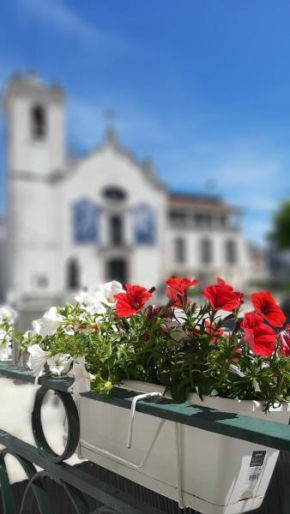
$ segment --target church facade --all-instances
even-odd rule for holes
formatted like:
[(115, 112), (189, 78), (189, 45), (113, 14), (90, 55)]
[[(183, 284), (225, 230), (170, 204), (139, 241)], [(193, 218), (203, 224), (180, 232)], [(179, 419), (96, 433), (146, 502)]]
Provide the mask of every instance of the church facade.
[(121, 145), (113, 129), (108, 130), (102, 143), (82, 159), (67, 159), (65, 140), (65, 94), (59, 86), (44, 84), (34, 76), (10, 78), (6, 87), (4, 100), (7, 140), (7, 196), (8, 200), (7, 227), (7, 296), (9, 301), (24, 306), (59, 301), (71, 292), (83, 287), (94, 288), (98, 284), (112, 279), (160, 288), (164, 280), (172, 274), (199, 278), (203, 284), (220, 275), (237, 287), (244, 287), (249, 277), (249, 257), (247, 245), (240, 227), (236, 220), (239, 211), (217, 197), (171, 193), (161, 182), (149, 162), (141, 162), (129, 151)]

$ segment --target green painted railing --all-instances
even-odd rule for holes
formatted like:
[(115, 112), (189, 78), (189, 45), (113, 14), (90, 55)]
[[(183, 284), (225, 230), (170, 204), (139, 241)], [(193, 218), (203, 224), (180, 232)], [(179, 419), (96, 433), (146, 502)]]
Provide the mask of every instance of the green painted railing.
[[(26, 443), (0, 429), (0, 443), (6, 448), (0, 454), (0, 480), (3, 514), (14, 514), (13, 500), (4, 458), (6, 453), (13, 454), (23, 467), (29, 481), (24, 495), (20, 514), (24, 511), (27, 494), (31, 490), (35, 496), (40, 514), (50, 514), (48, 496), (42, 484), (42, 476), (48, 476), (58, 483), (62, 485), (76, 514), (86, 514), (90, 512), (83, 494), (87, 495), (114, 509), (116, 513), (137, 514), (162, 514), (159, 510), (147, 505), (106, 483), (94, 478), (77, 467), (73, 467), (63, 462), (75, 452), (79, 439), (79, 420), (77, 410), (68, 389), (72, 383), (72, 379), (43, 376), (39, 380), (40, 387), (36, 394), (32, 418), (32, 427), (37, 448)], [(187, 403), (177, 403), (163, 397), (138, 402), (136, 410), (142, 413), (228, 436), (281, 450), (290, 451), (290, 426), (270, 421), (256, 419), (242, 415), (225, 413), (204, 407), (191, 405)], [(41, 405), (47, 390), (54, 390), (61, 400), (65, 408), (68, 422), (68, 435), (65, 449), (61, 455), (56, 455), (46, 442), (41, 423)], [(0, 376), (31, 383), (35, 380), (31, 371), (0, 362)], [(106, 401), (121, 408), (130, 409), (135, 392), (114, 387), (110, 399)], [(83, 395), (94, 401), (104, 401), (102, 397), (90, 392)], [(38, 474), (34, 466), (39, 466), (44, 470)]]

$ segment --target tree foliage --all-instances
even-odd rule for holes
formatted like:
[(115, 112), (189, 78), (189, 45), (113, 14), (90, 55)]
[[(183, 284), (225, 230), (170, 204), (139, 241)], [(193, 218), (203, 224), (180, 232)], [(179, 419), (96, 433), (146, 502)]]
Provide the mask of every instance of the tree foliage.
[(276, 244), (279, 249), (283, 250), (290, 249), (290, 200), (284, 200), (281, 204), (276, 212), (274, 216), (274, 227), (272, 235), (272, 239)]

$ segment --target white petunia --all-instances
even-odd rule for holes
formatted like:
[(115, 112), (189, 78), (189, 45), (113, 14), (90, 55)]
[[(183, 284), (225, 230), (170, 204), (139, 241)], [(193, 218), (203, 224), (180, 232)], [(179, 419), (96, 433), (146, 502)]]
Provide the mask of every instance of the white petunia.
[(16, 311), (9, 306), (3, 305), (4, 306), (0, 306), (0, 323), (1, 323), (5, 320), (10, 324), (8, 325), (12, 325), (14, 324), (16, 320), (18, 315)]
[(33, 330), (27, 330), (23, 335), (23, 336), (25, 340), (29, 340), (30, 336), (33, 336), (37, 333)]
[(80, 291), (75, 297), (75, 301), (81, 305), (86, 306), (90, 305), (91, 302), (92, 294), (87, 291)]
[(43, 317), (39, 319), (32, 322), (32, 325), (36, 333), (37, 334), (42, 336), (43, 338), (47, 336), (53, 335), (56, 331), (64, 322), (65, 318), (59, 314), (56, 307), (51, 307), (43, 316)]
[(73, 393), (75, 399), (79, 399), (80, 393), (89, 392), (92, 386), (90, 386), (92, 377), (90, 373), (86, 370), (85, 363), (85, 357), (79, 356), (74, 359), (72, 370), (70, 371), (68, 375), (74, 378), (74, 382), (68, 391)]
[(11, 338), (7, 331), (3, 329), (0, 329), (0, 346), (3, 346), (8, 344), (11, 340)]
[(11, 345), (12, 341), (11, 337), (5, 330), (1, 329), (0, 330), (0, 360), (5, 360), (9, 358), (11, 354)]
[(125, 291), (121, 283), (117, 281), (114, 280), (112, 281), (104, 284), (100, 286), (99, 291), (103, 296), (104, 298), (104, 303), (111, 307), (115, 307), (116, 301), (114, 297), (115, 295)]
[(72, 361), (72, 357), (68, 354), (59, 353), (53, 356), (52, 356), (47, 359), (47, 363), (51, 372), (52, 373), (58, 375), (67, 374), (69, 370)]
[(30, 355), (28, 362), (28, 366), (33, 372), (36, 377), (39, 377), (42, 373), (44, 367), (48, 360), (51, 356), (51, 352), (49, 351), (45, 351), (41, 348), (39, 344), (34, 344), (28, 348), (28, 353), (29, 351)]
[(7, 360), (11, 359), (11, 357), (12, 349), (8, 345), (5, 347), (0, 347), (0, 360), (4, 361)]
[(74, 335), (75, 333), (75, 331), (72, 325), (68, 325), (64, 327), (64, 332), (68, 335)]
[(106, 300), (105, 296), (101, 292), (91, 293), (85, 291), (81, 291), (75, 298), (76, 302), (80, 305), (82, 309), (92, 315), (98, 314), (102, 314), (106, 312), (106, 308), (103, 304)]

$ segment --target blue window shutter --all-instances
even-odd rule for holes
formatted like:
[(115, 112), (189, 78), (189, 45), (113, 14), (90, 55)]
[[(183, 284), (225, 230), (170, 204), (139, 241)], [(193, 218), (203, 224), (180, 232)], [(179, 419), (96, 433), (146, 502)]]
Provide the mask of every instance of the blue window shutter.
[(133, 221), (134, 240), (136, 244), (141, 245), (154, 245), (156, 242), (156, 214), (154, 209), (150, 205), (146, 204), (140, 204), (132, 209)]
[(100, 209), (96, 203), (89, 198), (82, 198), (73, 203), (72, 208), (73, 237), (75, 244), (90, 244), (97, 243), (99, 238), (99, 227)]

